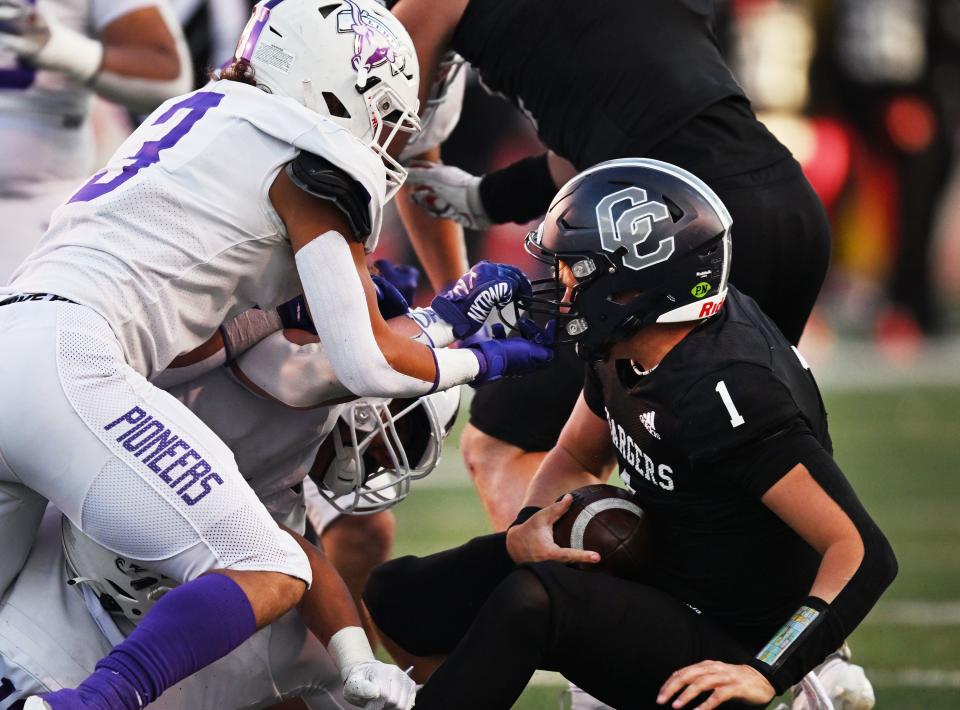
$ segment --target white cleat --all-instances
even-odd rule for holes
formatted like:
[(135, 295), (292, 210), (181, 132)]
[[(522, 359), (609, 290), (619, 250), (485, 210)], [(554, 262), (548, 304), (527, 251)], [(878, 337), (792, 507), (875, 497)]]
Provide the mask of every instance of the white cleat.
[(52, 710), (51, 706), (48, 703), (38, 696), (32, 696), (25, 701), (24, 710)]
[[(850, 649), (845, 643), (836, 653), (832, 654), (820, 665), (814, 671), (832, 703), (834, 710), (872, 710), (875, 704), (875, 695), (872, 685), (866, 676), (863, 667), (850, 663)], [(816, 710), (821, 706), (808, 690), (799, 685), (794, 687), (794, 699), (790, 710)]]

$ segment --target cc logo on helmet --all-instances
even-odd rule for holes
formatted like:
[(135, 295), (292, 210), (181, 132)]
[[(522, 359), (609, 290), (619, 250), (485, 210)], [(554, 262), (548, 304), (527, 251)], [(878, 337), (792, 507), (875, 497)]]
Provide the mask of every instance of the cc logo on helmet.
[[(622, 260), (624, 266), (638, 271), (662, 262), (670, 258), (675, 248), (673, 235), (660, 240), (657, 249), (651, 253), (640, 255), (639, 246), (645, 242), (652, 232), (654, 223), (671, 218), (666, 204), (655, 201), (648, 201), (646, 191), (638, 187), (631, 186), (606, 196), (596, 205), (596, 212), (601, 245), (604, 250), (613, 253), (622, 247), (627, 248)], [(623, 202), (629, 202), (628, 206), (620, 211), (614, 208), (621, 207)], [(615, 218), (615, 211), (619, 211), (619, 216)]]

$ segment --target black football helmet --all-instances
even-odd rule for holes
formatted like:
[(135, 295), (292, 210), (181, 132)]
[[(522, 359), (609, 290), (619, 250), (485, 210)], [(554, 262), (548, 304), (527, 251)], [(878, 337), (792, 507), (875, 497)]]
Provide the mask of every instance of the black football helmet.
[[(519, 304), (529, 312), (546, 314), (558, 320), (558, 340), (577, 343), (580, 354), (590, 359), (602, 357), (611, 344), (630, 337), (647, 324), (694, 321), (707, 318), (719, 312), (726, 294), (731, 255), (731, 217), (717, 195), (697, 177), (674, 165), (650, 159), (619, 159), (601, 163), (573, 178), (559, 190), (539, 228), (526, 237), (526, 252), (553, 268), (553, 277), (534, 282), (534, 294)], [(561, 265), (568, 267), (576, 282), (569, 303), (562, 300), (566, 289), (561, 281)]]

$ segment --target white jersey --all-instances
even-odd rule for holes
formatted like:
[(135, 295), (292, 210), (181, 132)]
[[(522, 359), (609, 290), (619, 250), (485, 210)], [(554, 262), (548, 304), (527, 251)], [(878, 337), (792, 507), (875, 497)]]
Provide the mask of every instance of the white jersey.
[[(47, 182), (67, 180), (80, 181), (93, 167), (95, 143), (88, 120), (93, 90), (73, 81), (60, 72), (34, 69), (24, 66), (12, 55), (0, 53), (0, 197), (32, 197), (44, 190)], [(111, 22), (135, 10), (158, 4), (158, 0), (36, 0), (37, 7), (45, 16), (94, 39)]]
[(320, 445), (332, 429), (343, 407), (337, 406), (308, 409), (294, 409), (255, 394), (234, 378), (227, 368), (220, 367), (189, 382), (167, 390), (204, 421), (234, 453), (239, 470), (272, 515), (283, 523), (299, 512), (302, 521), (303, 492), (300, 487), (313, 465)]
[(51, 227), (36, 249), (16, 271), (5, 292), (52, 292), (93, 309), (110, 324), (124, 351), (126, 363), (148, 379), (163, 370), (178, 354), (192, 350), (207, 340), (221, 324), (252, 306), (273, 307), (303, 292), (284, 225), (270, 203), (268, 192), (278, 171), (302, 150), (321, 156), (353, 176), (368, 192), (372, 233), (365, 246), (374, 249), (380, 229), (385, 191), (385, 167), (380, 159), (344, 128), (289, 99), (235, 82), (216, 81), (199, 91), (166, 101), (119, 148), (105, 170), (95, 175), (52, 215)]
[[(76, 686), (91, 674), (96, 663), (124, 636), (114, 619), (105, 612), (90, 589), (82, 585), (68, 586), (60, 532), (60, 513), (51, 508), (44, 518), (35, 544), (20, 576), (0, 602), (0, 710), (7, 710), (30, 695)], [(310, 710), (352, 707), (342, 700), (339, 672), (318, 640), (308, 631), (295, 609), (251, 637), (231, 653), (166, 691), (149, 708), (159, 710), (195, 710), (202, 707), (229, 710), (272, 707), (286, 697), (301, 696)]]

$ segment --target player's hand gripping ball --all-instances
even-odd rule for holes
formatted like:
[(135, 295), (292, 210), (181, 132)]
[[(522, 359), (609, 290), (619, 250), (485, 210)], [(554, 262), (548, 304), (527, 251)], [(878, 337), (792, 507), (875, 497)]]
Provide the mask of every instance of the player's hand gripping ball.
[(649, 520), (628, 491), (610, 485), (599, 484), (582, 487), (572, 492), (573, 501), (568, 511), (554, 523), (554, 541), (559, 547), (594, 551), (600, 554), (600, 560), (597, 564), (583, 565), (583, 569), (597, 570), (626, 579), (638, 579), (643, 577), (652, 555), (652, 546)]

